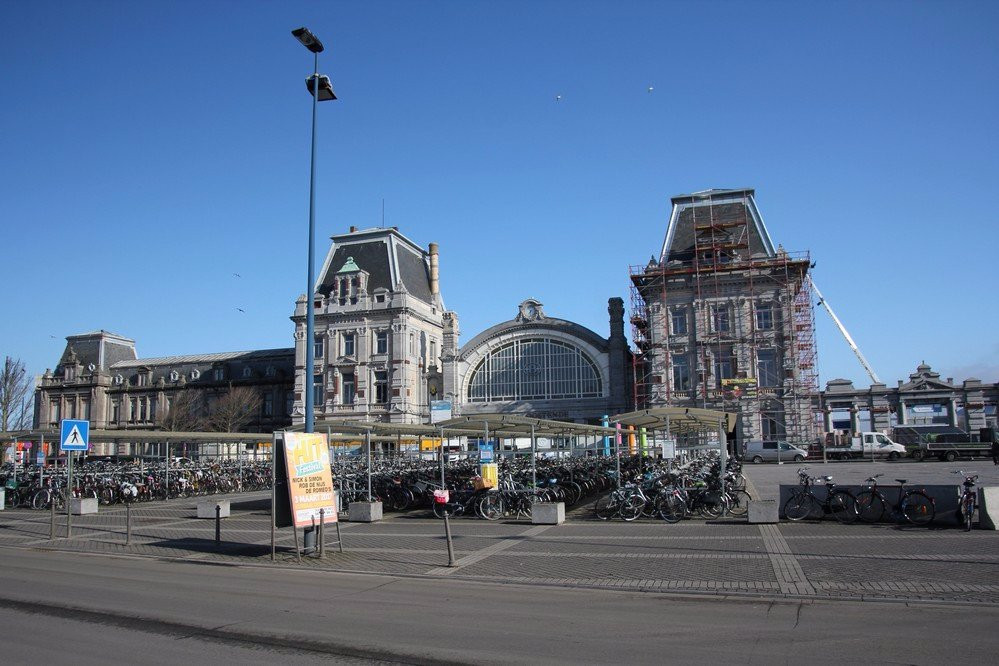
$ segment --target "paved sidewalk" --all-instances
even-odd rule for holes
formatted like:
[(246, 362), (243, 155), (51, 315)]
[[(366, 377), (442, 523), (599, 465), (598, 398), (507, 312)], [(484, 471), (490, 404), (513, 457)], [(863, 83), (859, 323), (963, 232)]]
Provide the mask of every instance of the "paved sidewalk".
[[(45, 511), (9, 510), (0, 513), (0, 546), (175, 559), (183, 561), (318, 569), (580, 587), (584, 586), (713, 595), (943, 602), (958, 604), (999, 604), (999, 533), (981, 530), (968, 533), (952, 528), (910, 528), (887, 525), (841, 525), (829, 522), (756, 526), (739, 521), (686, 521), (672, 526), (661, 521), (607, 522), (591, 519), (584, 509), (571, 512), (569, 521), (561, 526), (534, 526), (526, 522), (491, 522), (467, 518), (452, 521), (457, 567), (448, 567), (443, 524), (425, 514), (391, 515), (376, 524), (341, 523), (345, 553), (328, 544), (326, 558), (304, 557), (298, 565), (291, 528), (279, 530), (276, 563), (270, 560), (269, 493), (252, 493), (232, 499), (232, 517), (222, 520), (222, 547), (214, 546), (214, 521), (195, 519), (197, 499), (138, 505), (132, 512), (132, 545), (125, 546), (125, 508), (103, 506), (99, 515), (74, 517), (72, 538), (65, 538), (65, 515), (57, 516), (57, 538), (49, 541), (50, 517)], [(335, 528), (327, 529), (327, 541), (335, 540)]]

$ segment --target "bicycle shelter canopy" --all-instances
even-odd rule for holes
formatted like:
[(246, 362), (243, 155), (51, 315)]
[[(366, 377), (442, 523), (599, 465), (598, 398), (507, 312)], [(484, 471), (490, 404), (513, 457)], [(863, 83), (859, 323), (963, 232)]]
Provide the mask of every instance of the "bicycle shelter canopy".
[(655, 408), (636, 411), (610, 417), (610, 422), (650, 430), (665, 430), (674, 435), (707, 432), (718, 432), (723, 425), (725, 431), (732, 431), (736, 425), (737, 414), (715, 410), (696, 408)]

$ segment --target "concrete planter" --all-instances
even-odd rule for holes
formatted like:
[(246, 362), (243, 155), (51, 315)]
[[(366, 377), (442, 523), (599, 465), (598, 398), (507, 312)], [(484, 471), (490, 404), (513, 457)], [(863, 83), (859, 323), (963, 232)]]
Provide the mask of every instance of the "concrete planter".
[(776, 500), (750, 500), (748, 507), (748, 522), (751, 524), (775, 524), (779, 522), (778, 516), (779, 508)]
[(551, 525), (561, 525), (565, 520), (565, 504), (562, 502), (550, 503), (536, 502), (531, 505), (532, 524)]
[(215, 511), (217, 506), (221, 507), (220, 518), (226, 518), (230, 516), (230, 500), (217, 500), (215, 501), (207, 500), (205, 501), (199, 501), (197, 507), (197, 517), (205, 519), (214, 519), (216, 515)]
[(978, 494), (979, 529), (996, 530), (999, 523), (999, 487), (993, 486), (989, 487), (979, 487)]
[(351, 522), (376, 522), (382, 520), (383, 510), (382, 502), (359, 502), (355, 501), (348, 504), (348, 520)]
[(81, 515), (98, 514), (98, 500), (95, 498), (71, 498), (70, 503), (70, 511), (72, 515)]
[(5, 508), (5, 491), (4, 489), (0, 489), (0, 511), (4, 510)]

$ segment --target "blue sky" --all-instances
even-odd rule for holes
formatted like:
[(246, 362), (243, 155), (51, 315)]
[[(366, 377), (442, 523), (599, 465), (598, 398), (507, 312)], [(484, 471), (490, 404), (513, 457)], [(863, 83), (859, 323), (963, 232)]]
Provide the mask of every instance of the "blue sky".
[[(628, 268), (658, 252), (665, 233), (671, 195), (716, 187), (753, 187), (774, 242), (813, 254), (815, 279), (884, 382), (892, 384), (924, 360), (945, 376), (999, 381), (999, 311), (995, 304), (997, 129), (999, 4), (958, 2), (87, 2), (8, 2), (0, 4), (0, 223), (4, 268), (0, 353), (24, 359), (33, 375), (55, 365), (68, 335), (104, 328), (136, 339), (140, 357), (291, 346), (293, 299), (305, 290), (311, 104), (304, 83), (312, 57), (289, 33), (306, 24), (327, 44), (319, 68), (332, 78), (340, 100), (320, 106), (316, 260), (320, 265), (331, 234), (382, 224), (396, 227), (419, 244), (440, 243), (444, 302), (459, 314), (463, 340), (516, 314), (516, 304), (530, 296), (543, 301), (547, 312), (607, 334), (606, 298), (628, 295)], [(843, 376), (866, 386), (866, 376), (824, 312), (816, 311), (821, 381)]]

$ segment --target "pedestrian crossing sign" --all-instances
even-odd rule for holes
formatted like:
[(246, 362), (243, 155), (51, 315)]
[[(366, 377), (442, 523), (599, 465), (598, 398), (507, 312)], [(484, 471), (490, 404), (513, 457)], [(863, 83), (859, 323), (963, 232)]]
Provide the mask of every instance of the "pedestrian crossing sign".
[(85, 420), (73, 420), (65, 419), (61, 421), (60, 451), (89, 451), (89, 421)]

